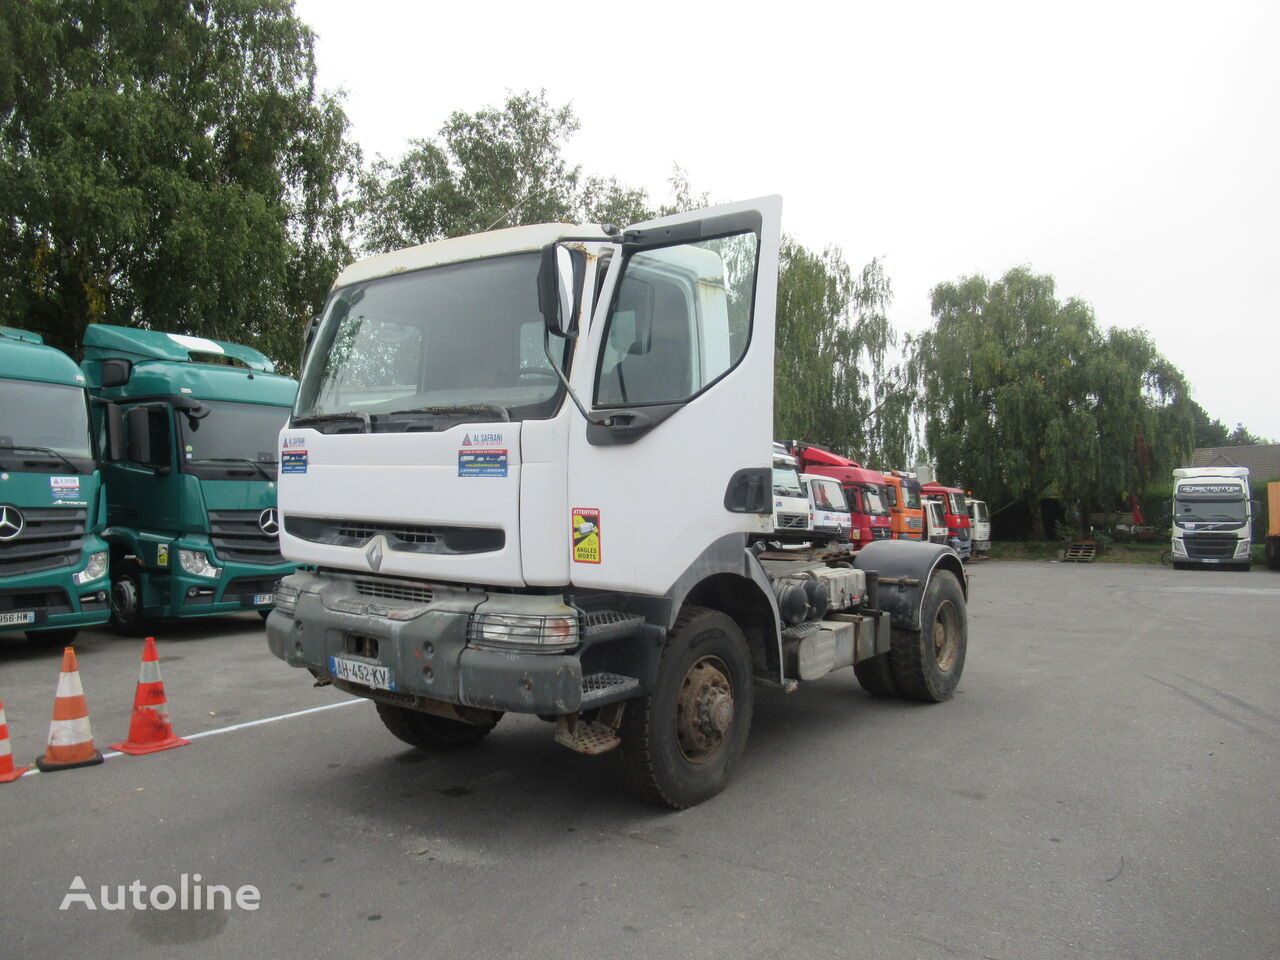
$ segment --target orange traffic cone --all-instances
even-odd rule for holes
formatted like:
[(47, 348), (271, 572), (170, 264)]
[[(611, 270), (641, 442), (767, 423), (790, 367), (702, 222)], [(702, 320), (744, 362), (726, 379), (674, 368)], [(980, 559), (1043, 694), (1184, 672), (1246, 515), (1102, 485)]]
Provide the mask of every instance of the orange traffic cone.
[(0, 782), (10, 782), (22, 776), (29, 768), (25, 765), (16, 769), (13, 762), (7, 723), (2, 702), (0, 702)]
[(37, 768), (45, 773), (103, 763), (103, 757), (94, 745), (90, 725), (86, 701), (78, 671), (76, 656), (73, 647), (66, 647), (58, 683), (47, 748), (44, 756), (36, 761)]
[(143, 755), (186, 745), (191, 741), (176, 736), (169, 721), (166, 700), (154, 637), (146, 637), (128, 739), (124, 742), (111, 745), (111, 749), (132, 755)]

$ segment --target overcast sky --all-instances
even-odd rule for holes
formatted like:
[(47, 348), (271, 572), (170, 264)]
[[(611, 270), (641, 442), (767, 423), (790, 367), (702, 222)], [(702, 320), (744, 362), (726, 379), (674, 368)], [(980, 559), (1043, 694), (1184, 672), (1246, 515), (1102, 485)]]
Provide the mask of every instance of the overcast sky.
[(874, 256), (883, 258), (895, 295), (890, 317), (901, 332), (929, 325), (929, 290), (937, 283), (978, 272), (994, 279), (1020, 263), (1056, 277), (1058, 296), (1091, 302), (1102, 326), (1142, 326), (1189, 378), (1209, 415), (1280, 441), (1280, 310), (1274, 288), (1280, 256), (1280, 3), (960, 3), (607, 3), (296, 0), (297, 14), (317, 31), (320, 84), (344, 91), (353, 134), (367, 156), (399, 157), (409, 138), (435, 136), (449, 112), (502, 104), (507, 92), (545, 88), (552, 104), (572, 103), (582, 126), (566, 152), (589, 173), (617, 177), (665, 201), (673, 165), (681, 165), (695, 189), (723, 202), (776, 192), (784, 197), (784, 229), (809, 247), (839, 245), (855, 270)]

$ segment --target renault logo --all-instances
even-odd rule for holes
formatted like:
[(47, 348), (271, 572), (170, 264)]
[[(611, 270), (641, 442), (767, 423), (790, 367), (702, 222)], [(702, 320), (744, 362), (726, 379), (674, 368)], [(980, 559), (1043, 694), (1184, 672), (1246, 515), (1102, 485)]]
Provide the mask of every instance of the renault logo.
[(258, 521), (260, 529), (269, 536), (273, 536), (278, 535), (279, 531), (278, 510), (274, 508), (269, 508), (262, 511)]
[(2, 505), (0, 509), (0, 541), (12, 541), (20, 535), (25, 525), (25, 520), (21, 512), (16, 507), (9, 505)]

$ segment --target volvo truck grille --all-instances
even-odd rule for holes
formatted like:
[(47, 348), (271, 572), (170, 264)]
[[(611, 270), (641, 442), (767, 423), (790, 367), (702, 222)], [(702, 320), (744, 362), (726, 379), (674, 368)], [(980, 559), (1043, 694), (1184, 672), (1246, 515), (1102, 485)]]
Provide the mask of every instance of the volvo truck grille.
[(222, 511), (209, 511), (210, 538), (218, 558), (222, 560), (263, 564), (278, 564), (283, 562), (278, 536), (275, 511), (253, 510), (226, 510)]
[(337, 546), (362, 547), (376, 536), (383, 536), (392, 551), (437, 554), (474, 554), (501, 550), (505, 544), (505, 532), (499, 529), (476, 527), (410, 524), (342, 518), (317, 518), (289, 516), (285, 518), (285, 529), (290, 535), (310, 542)]
[(0, 576), (14, 576), (78, 565), (81, 558), (87, 511), (80, 509), (48, 509), (20, 508), (23, 522), (19, 533), (10, 539), (0, 540)]
[(1233, 559), (1239, 541), (1236, 535), (1232, 534), (1212, 534), (1186, 535), (1184, 541), (1187, 552), (1188, 559), (1195, 560), (1222, 559)]
[(779, 513), (777, 516), (777, 524), (779, 529), (805, 529), (808, 525), (808, 516), (803, 514)]

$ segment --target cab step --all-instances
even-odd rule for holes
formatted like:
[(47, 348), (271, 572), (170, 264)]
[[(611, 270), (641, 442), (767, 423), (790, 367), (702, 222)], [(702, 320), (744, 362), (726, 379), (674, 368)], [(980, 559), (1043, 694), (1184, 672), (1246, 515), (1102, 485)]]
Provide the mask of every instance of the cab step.
[(580, 710), (589, 710), (601, 704), (623, 699), (634, 690), (638, 690), (640, 685), (639, 679), (606, 672), (585, 675), (582, 680), (581, 691)]
[(645, 623), (644, 616), (617, 611), (596, 611), (585, 615), (583, 629), (584, 636), (594, 641), (608, 640), (631, 635), (637, 632)]
[(603, 723), (595, 721), (584, 721), (577, 715), (562, 715), (557, 718), (555, 738), (556, 742), (576, 752), (588, 755), (598, 755), (618, 747), (621, 741), (615, 729)]

